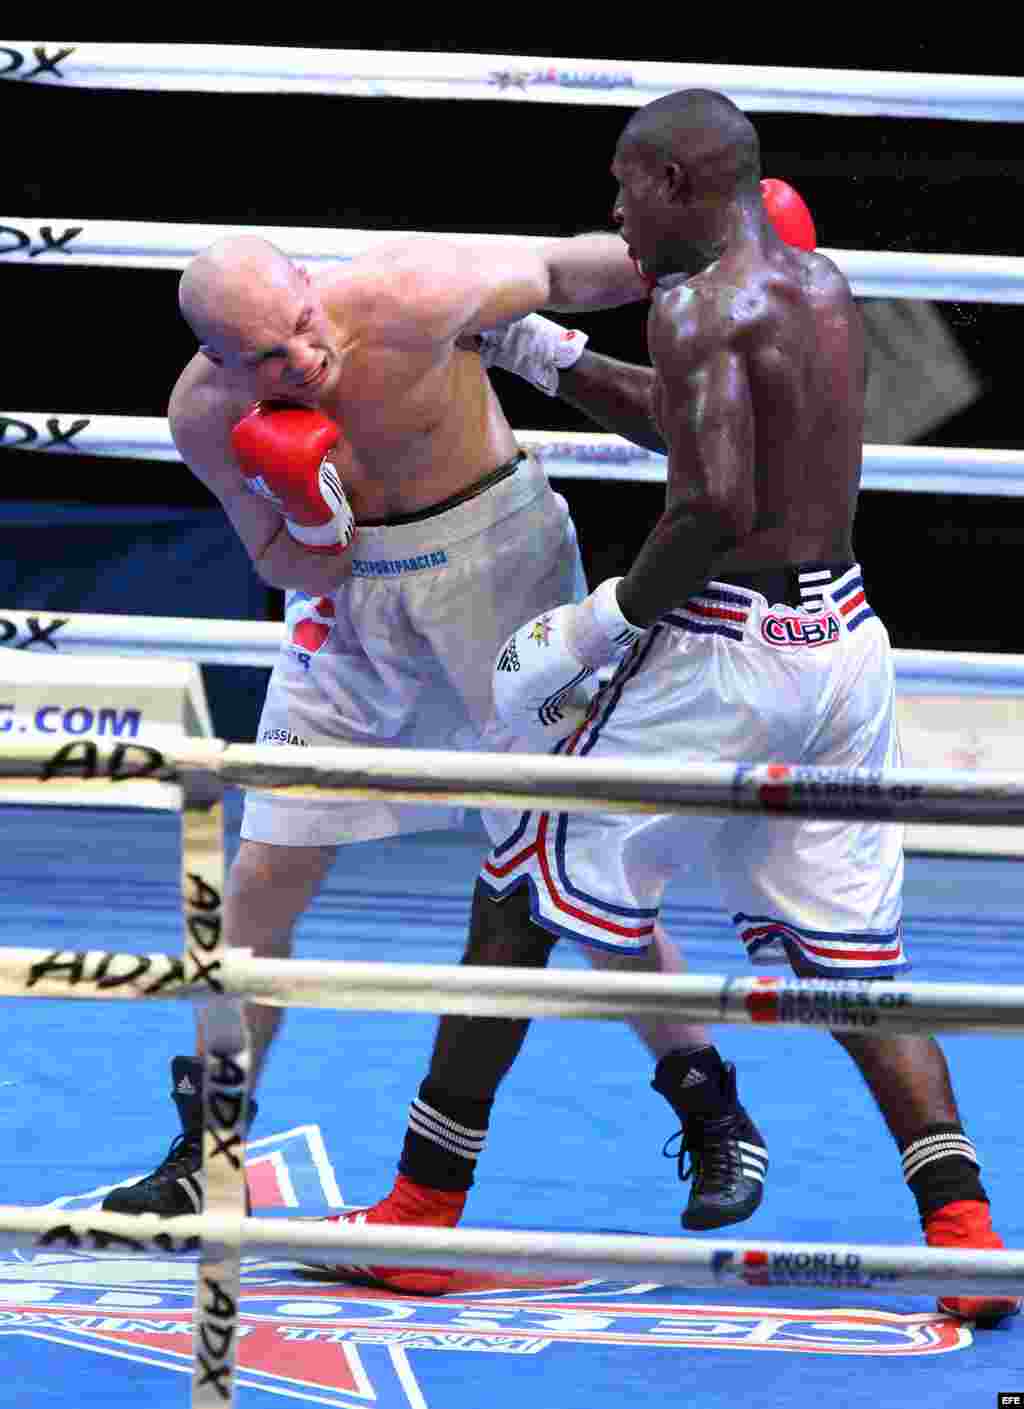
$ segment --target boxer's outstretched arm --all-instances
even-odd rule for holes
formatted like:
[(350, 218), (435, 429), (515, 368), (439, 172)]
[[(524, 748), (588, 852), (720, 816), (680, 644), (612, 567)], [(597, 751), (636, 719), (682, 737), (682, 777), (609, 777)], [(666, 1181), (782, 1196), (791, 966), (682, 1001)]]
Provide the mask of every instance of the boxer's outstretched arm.
[(623, 362), (592, 351), (588, 347), (573, 366), (559, 373), (557, 396), (582, 411), (599, 426), (658, 453), (666, 450), (665, 442), (652, 418), (651, 398), (654, 384), (653, 368)]
[(645, 300), (650, 297), (650, 282), (639, 272), (620, 235), (606, 233), (594, 233), (545, 242), (541, 247), (550, 283), (550, 296), (546, 308), (556, 312), (582, 312), (616, 307)]
[(544, 307), (576, 312), (611, 307), (648, 298), (649, 288), (631, 263), (622, 241), (612, 235), (591, 235), (533, 243), (520, 239), (496, 240), (483, 244), (414, 239), (376, 254), (371, 317), (381, 337), (397, 345), (444, 344), (515, 320)]

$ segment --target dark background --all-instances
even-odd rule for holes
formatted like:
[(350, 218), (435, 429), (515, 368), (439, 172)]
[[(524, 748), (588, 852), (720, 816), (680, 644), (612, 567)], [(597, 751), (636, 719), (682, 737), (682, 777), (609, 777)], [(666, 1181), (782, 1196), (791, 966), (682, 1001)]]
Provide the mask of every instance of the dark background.
[[(4, 143), (2, 215), (560, 234), (607, 226), (613, 190), (607, 164), (630, 109), (546, 104), (102, 92), (0, 83)], [(766, 174), (787, 178), (805, 195), (824, 247), (1020, 255), (1024, 182), (1019, 125), (757, 113)], [(157, 415), (195, 343), (175, 310), (176, 273), (0, 265), (3, 330), (1, 409)], [(1024, 650), (1013, 590), (1024, 545), (1024, 499), (864, 492), (855, 540), (873, 601), (900, 646), (1009, 651)], [(619, 24), (583, 13), (574, 36), (563, 12), (558, 33), (509, 11), (500, 37), (494, 24), (459, 27), (432, 15), (397, 29), (394, 11), (375, 27), (364, 18), (340, 40), (286, 40), (247, 34), (252, 43), (598, 58), (1011, 74), (1017, 48), (950, 37), (890, 44), (846, 39), (837, 52), (821, 19), (784, 28), (726, 17), (671, 25), (639, 13), (636, 33), (626, 32)], [(1019, 336), (1024, 309), (972, 304), (936, 305), (983, 383), (980, 399), (926, 436), (932, 444), (1021, 447)], [(7, 452), (0, 500), (63, 502), (200, 507), (214, 502), (184, 467)], [(577, 521), (592, 580), (625, 569), (659, 511), (661, 490), (651, 486), (561, 480)], [(499, 372), (495, 378), (513, 426), (586, 430), (582, 416)], [(596, 347), (621, 358), (646, 360), (640, 307), (581, 318)]]

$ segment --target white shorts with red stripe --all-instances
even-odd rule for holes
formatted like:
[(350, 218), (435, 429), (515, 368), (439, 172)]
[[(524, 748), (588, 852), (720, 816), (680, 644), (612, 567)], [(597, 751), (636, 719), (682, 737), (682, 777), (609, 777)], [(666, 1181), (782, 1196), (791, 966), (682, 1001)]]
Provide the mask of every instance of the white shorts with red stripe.
[[(757, 964), (797, 957), (817, 974), (851, 978), (889, 975), (907, 968), (902, 939), (903, 828), (898, 824), (754, 815), (715, 818), (589, 813), (526, 813), (514, 827), (496, 813), (484, 815), (495, 845), (480, 874), (483, 885), (495, 899), (527, 885), (535, 921), (553, 934), (628, 953), (649, 944), (666, 883), (679, 868), (707, 864), (751, 960)], [(585, 725), (555, 750), (578, 756), (807, 764), (881, 768), (899, 765), (892, 654), (886, 629), (866, 602), (859, 567), (816, 584), (811, 606), (774, 605), (752, 590), (715, 582), (644, 635), (597, 697)]]
[[(527, 458), (514, 472), (465, 502), (407, 523), (361, 527), (352, 551), (352, 576), (332, 598), (290, 593), (286, 605), (285, 641), (270, 680), (257, 739), (284, 746), (357, 746), (530, 751), (531, 746), (493, 719), (492, 679), (495, 656), (510, 634), (535, 615), (582, 596), (586, 590), (574, 527), (564, 498), (554, 493), (540, 464)], [(465, 810), (456, 806), (298, 799), (254, 790), (247, 792), (242, 834), (245, 839), (292, 846), (331, 845), (461, 825)]]

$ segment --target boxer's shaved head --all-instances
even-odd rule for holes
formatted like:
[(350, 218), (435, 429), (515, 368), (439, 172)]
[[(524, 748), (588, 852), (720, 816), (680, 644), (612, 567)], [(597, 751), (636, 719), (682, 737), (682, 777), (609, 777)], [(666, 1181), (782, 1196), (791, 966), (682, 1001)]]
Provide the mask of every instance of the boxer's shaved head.
[(619, 150), (654, 164), (676, 163), (686, 169), (696, 187), (726, 195), (755, 186), (761, 177), (760, 144), (753, 125), (733, 102), (718, 92), (694, 89), (671, 93), (641, 108), (629, 121), (620, 138)]
[(192, 259), (183, 273), (179, 286), (179, 305), (183, 316), (201, 341), (214, 336), (220, 331), (234, 328), (296, 288), (300, 273), (289, 257), (270, 242), (256, 236), (238, 235), (222, 238)]

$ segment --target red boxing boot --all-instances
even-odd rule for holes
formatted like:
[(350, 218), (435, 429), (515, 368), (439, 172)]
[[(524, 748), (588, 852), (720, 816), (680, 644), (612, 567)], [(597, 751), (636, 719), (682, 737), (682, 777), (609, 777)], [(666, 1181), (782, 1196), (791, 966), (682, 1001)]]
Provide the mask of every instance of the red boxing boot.
[[(1004, 1249), (1004, 1244), (991, 1225), (989, 1204), (976, 1200), (961, 1200), (951, 1202), (934, 1211), (924, 1222), (927, 1246), (973, 1250)], [(952, 1297), (941, 1297), (937, 1304), (940, 1311), (967, 1320), (990, 1323), (1018, 1313), (1021, 1308), (1021, 1299), (990, 1296), (972, 1297)]]
[[(399, 1173), (393, 1190), (387, 1197), (371, 1207), (333, 1216), (324, 1221), (353, 1224), (390, 1224), (453, 1228), (458, 1224), (467, 1198), (467, 1192), (439, 1190), (417, 1183)], [(451, 1284), (456, 1274), (450, 1269), (406, 1268), (332, 1265), (318, 1268), (341, 1280), (405, 1294), (435, 1296), (443, 1294)]]

